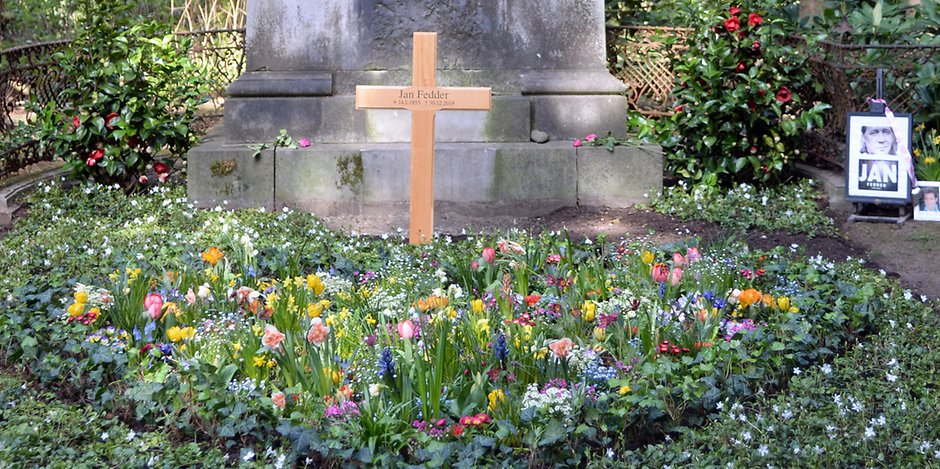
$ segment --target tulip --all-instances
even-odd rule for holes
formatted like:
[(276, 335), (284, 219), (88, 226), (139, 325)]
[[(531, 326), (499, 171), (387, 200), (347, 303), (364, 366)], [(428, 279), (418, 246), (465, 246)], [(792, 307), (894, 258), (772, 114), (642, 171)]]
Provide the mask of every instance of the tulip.
[(687, 251), (687, 258), (690, 264), (701, 260), (701, 255), (699, 249), (696, 247), (690, 247)]
[(478, 270), (480, 266), (478, 262), (474, 260), (470, 264), (470, 268), (472, 271), (476, 271)]
[(282, 392), (274, 392), (271, 397), (274, 404), (277, 407), (281, 410), (284, 410), (286, 406), (286, 395)]
[(271, 325), (267, 325), (264, 331), (262, 338), (262, 342), (264, 346), (270, 349), (275, 350), (279, 349), (281, 343), (285, 338), (284, 334), (279, 331), (275, 326)]
[(159, 318), (160, 316), (163, 304), (163, 299), (161, 295), (157, 293), (151, 293), (146, 296), (144, 303), (144, 308), (151, 318), (151, 319), (155, 320)]
[(484, 309), (484, 304), (482, 300), (480, 299), (475, 299), (470, 301), (471, 310), (476, 314), (482, 314)]
[(673, 254), (673, 262), (674, 266), (680, 267), (686, 265), (686, 258), (681, 254), (677, 252)]
[(683, 273), (680, 267), (673, 268), (669, 279), (672, 286), (678, 285), (681, 281)]
[(645, 250), (641, 255), (641, 261), (645, 264), (649, 265), (650, 264), (654, 261), (654, 257), (653, 253), (647, 250)]
[(595, 339), (599, 342), (603, 342), (606, 336), (606, 332), (604, 328), (600, 327), (595, 327), (593, 331), (593, 335)]
[(483, 250), (482, 255), (482, 259), (486, 262), (490, 264), (495, 264), (496, 254), (494, 248), (488, 247)]
[(321, 345), (326, 341), (330, 328), (324, 326), (322, 319), (318, 317), (313, 319), (309, 330), (306, 337), (308, 342), (317, 346)]
[(596, 313), (596, 304), (591, 301), (585, 301), (582, 306), (582, 317), (585, 321), (590, 322), (594, 321)]
[(669, 274), (669, 268), (664, 264), (659, 263), (654, 265), (651, 273), (653, 280), (657, 283), (661, 283), (667, 281)]
[(549, 347), (555, 355), (559, 358), (565, 358), (568, 354), (569, 350), (572, 348), (574, 344), (572, 340), (568, 338), (562, 338), (551, 343)]
[(412, 339), (415, 334), (415, 324), (410, 320), (406, 320), (398, 323), (397, 328), (399, 335), (402, 339)]

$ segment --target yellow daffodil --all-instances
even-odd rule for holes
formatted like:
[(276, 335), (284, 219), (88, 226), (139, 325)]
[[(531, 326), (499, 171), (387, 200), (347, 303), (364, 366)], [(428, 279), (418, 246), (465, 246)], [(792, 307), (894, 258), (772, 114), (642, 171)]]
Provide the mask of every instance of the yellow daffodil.
[[(333, 370), (331, 374), (332, 380), (334, 384), (335, 385), (339, 385), (342, 381), (343, 376), (341, 371), (339, 370)], [(327, 371), (329, 370), (324, 370)]]
[(272, 367), (276, 366), (276, 361), (272, 359), (268, 360), (267, 364), (266, 364), (268, 368), (274, 368)]
[(262, 367), (264, 366), (266, 362), (263, 356), (255, 356), (253, 360), (254, 366), (257, 367)]
[(489, 334), (491, 329), (487, 318), (483, 318), (478, 320), (476, 324), (478, 332), (485, 335)]
[(236, 352), (238, 352), (241, 350), (241, 346), (240, 342), (236, 342), (232, 343), (233, 350)]
[(544, 358), (548, 355), (549, 349), (546, 347), (542, 347), (534, 352), (533, 355), (535, 359), (540, 360)]
[(371, 325), (375, 325), (377, 322), (370, 313), (366, 316), (365, 320), (371, 327)]

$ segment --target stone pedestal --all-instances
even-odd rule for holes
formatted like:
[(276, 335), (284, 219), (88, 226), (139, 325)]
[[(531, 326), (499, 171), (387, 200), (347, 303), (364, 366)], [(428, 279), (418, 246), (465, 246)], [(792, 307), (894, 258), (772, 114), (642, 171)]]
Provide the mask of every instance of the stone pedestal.
[[(603, 0), (249, 0), (247, 16), (247, 72), (229, 87), (225, 107), (224, 130), (189, 152), (189, 194), (202, 205), (227, 199), (232, 206), (292, 206), (321, 214), (401, 207), (406, 218), (408, 199), (408, 148), (411, 120), (408, 111), (382, 110), (355, 111), (355, 85), (410, 85), (412, 33), (419, 30), (439, 33), (437, 85), (491, 87), (494, 93), (491, 111), (444, 111), (436, 116), (435, 195), (443, 206), (464, 210), (499, 210), (521, 214), (578, 203), (579, 164), (586, 150), (575, 151), (570, 142), (589, 134), (626, 136), (626, 101), (623, 84), (610, 75), (606, 67)], [(591, 202), (622, 205), (661, 185), (661, 158), (651, 156), (650, 180), (633, 181), (633, 174), (603, 175), (628, 187), (603, 186), (613, 192), (588, 196)], [(279, 149), (275, 157), (267, 153), (255, 161), (246, 144), (272, 141), (283, 128), (295, 139), (308, 138), (312, 146), (294, 151)], [(338, 187), (337, 164), (350, 161), (359, 163), (363, 178), (358, 189)], [(551, 142), (542, 146), (529, 141), (533, 130), (547, 132)], [(632, 160), (634, 149), (619, 149), (607, 156)], [(659, 154), (647, 148), (642, 155)]]

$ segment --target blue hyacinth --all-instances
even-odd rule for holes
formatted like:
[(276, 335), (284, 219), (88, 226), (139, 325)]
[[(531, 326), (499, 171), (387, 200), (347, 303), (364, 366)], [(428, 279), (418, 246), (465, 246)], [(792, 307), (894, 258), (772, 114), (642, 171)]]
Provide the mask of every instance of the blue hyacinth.
[(396, 364), (389, 347), (385, 347), (381, 353), (377, 363), (378, 372), (381, 377), (386, 378), (394, 378), (395, 370), (395, 364)]
[(505, 335), (500, 331), (496, 336), (494, 350), (497, 360), (503, 362), (508, 358), (509, 353), (508, 346)]

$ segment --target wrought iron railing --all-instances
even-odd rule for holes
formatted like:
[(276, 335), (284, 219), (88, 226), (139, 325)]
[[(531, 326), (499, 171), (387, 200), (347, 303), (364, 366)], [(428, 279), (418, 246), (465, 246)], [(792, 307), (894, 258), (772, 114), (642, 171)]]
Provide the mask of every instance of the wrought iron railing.
[[(672, 104), (671, 94), (673, 87), (674, 77), (670, 62), (671, 58), (688, 50), (687, 38), (694, 30), (686, 28), (632, 26), (607, 26), (607, 49), (608, 63), (612, 73), (627, 84), (627, 97), (630, 108), (645, 115), (658, 116), (671, 114)], [(671, 46), (664, 45), (663, 39), (668, 35), (676, 38), (675, 44)]]

